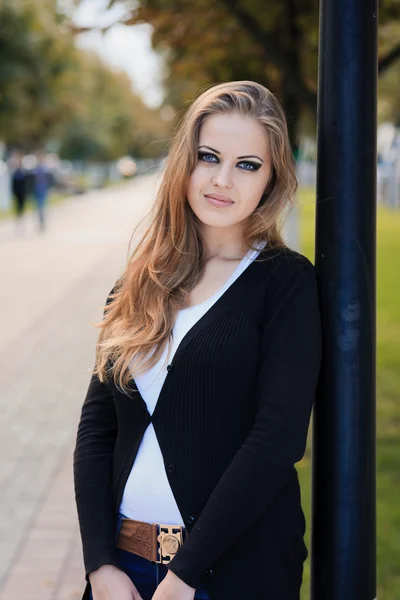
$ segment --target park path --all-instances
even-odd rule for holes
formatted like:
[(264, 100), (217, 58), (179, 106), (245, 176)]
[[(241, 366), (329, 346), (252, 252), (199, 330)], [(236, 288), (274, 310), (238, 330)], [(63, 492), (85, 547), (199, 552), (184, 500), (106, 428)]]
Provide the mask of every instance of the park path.
[(79, 600), (84, 588), (84, 572), (73, 489), (72, 456), (79, 416), (94, 360), (94, 348), (98, 331), (90, 323), (101, 318), (105, 298), (124, 267), (130, 238), (134, 228), (150, 209), (160, 177), (159, 173), (137, 177), (132, 182), (69, 199), (49, 209), (48, 228), (44, 234), (37, 233), (35, 214), (28, 215), (24, 234), (16, 234), (13, 221), (0, 222), (1, 335), (0, 340), (0, 600)]

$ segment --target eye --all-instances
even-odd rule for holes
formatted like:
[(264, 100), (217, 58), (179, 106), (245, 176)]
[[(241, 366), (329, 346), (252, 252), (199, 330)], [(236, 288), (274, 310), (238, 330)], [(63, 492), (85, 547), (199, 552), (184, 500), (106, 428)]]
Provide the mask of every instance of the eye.
[[(214, 155), (215, 154), (203, 152), (199, 152), (198, 155), (198, 159), (203, 161), (204, 162), (213, 163), (218, 162), (218, 158)], [(211, 159), (216, 159), (214, 160)]]
[[(198, 159), (206, 163), (219, 164), (219, 159), (215, 154), (207, 152), (203, 152), (199, 151), (198, 154)], [(246, 171), (256, 171), (262, 166), (258, 163), (255, 163), (250, 161), (243, 161), (238, 163), (239, 169)]]
[(255, 163), (247, 161), (242, 161), (244, 162), (239, 163), (239, 165), (244, 165), (247, 167), (245, 168), (239, 167), (243, 169), (241, 170), (252, 171), (256, 171), (262, 166), (258, 163)]

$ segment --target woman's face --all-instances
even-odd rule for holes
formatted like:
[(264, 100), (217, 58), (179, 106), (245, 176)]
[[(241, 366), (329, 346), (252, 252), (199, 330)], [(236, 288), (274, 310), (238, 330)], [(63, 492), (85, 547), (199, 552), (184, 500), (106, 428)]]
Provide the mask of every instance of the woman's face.
[(189, 179), (187, 191), (188, 202), (194, 213), (203, 224), (214, 227), (233, 227), (246, 219), (257, 207), (269, 181), (272, 168), (267, 136), (262, 126), (253, 118), (234, 113), (213, 115), (206, 118), (200, 130), (198, 150), (198, 161)]

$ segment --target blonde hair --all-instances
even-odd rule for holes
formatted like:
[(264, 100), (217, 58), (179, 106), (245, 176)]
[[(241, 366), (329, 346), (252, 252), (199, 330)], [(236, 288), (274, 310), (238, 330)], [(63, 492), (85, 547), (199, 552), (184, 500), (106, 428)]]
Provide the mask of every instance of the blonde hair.
[(266, 242), (269, 248), (286, 247), (280, 233), (282, 215), (290, 206), (297, 187), (297, 183), (285, 116), (280, 104), (273, 94), (260, 84), (250, 81), (234, 81), (213, 86), (197, 97), (185, 114), (172, 141), (166, 162), (164, 175), (152, 210), (150, 224), (137, 245), (114, 289), (105, 308), (103, 321), (95, 325), (101, 328), (96, 350), (96, 373), (101, 381), (107, 382), (111, 377), (119, 389), (128, 392), (133, 384), (133, 376), (148, 370), (160, 359), (171, 336), (176, 311), (187, 306), (189, 294), (198, 282), (204, 267), (205, 249), (198, 220), (188, 204), (186, 193), (189, 178), (195, 167), (198, 159), (199, 132), (204, 121), (209, 115), (235, 113), (256, 119), (264, 128), (268, 138), (272, 165), (271, 178), (258, 206), (243, 224), (243, 243), (250, 249), (260, 242)]

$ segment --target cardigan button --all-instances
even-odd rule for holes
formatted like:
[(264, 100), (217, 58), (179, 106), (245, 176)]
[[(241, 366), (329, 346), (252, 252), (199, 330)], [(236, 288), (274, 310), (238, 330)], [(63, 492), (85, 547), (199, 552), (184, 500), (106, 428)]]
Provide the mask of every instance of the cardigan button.
[(213, 573), (212, 569), (207, 569), (205, 572), (205, 573), (207, 576), (212, 575), (212, 571)]
[(175, 471), (175, 466), (173, 464), (169, 464), (171, 465), (168, 465), (168, 472), (172, 473), (173, 472)]
[(170, 365), (167, 365), (167, 370), (168, 372), (172, 372), (174, 368), (172, 364), (168, 364)]
[(188, 520), (186, 521), (188, 525), (191, 524), (193, 524), (195, 522), (195, 518), (194, 516), (190, 516), (186, 519)]

